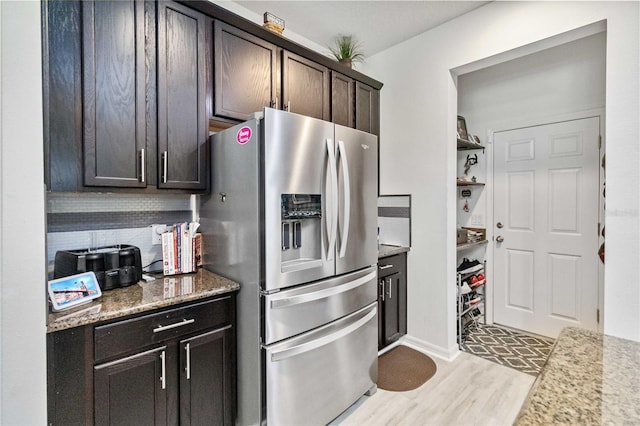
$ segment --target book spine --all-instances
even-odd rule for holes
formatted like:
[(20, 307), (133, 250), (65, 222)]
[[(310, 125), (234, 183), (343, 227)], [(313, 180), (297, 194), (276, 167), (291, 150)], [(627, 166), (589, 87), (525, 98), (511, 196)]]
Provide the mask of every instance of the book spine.
[(173, 232), (166, 232), (162, 234), (163, 265), (163, 271), (164, 275), (172, 275), (175, 273), (174, 264), (174, 255)]
[(195, 245), (194, 254), (195, 262), (195, 266), (197, 267), (201, 267), (202, 265), (202, 254), (203, 256), (202, 249), (203, 251), (202, 242), (202, 234), (198, 233), (196, 233), (194, 237)]
[(177, 231), (177, 226), (178, 225), (174, 224), (172, 230), (173, 239), (174, 251), (174, 273), (179, 273), (179, 252), (178, 248)]

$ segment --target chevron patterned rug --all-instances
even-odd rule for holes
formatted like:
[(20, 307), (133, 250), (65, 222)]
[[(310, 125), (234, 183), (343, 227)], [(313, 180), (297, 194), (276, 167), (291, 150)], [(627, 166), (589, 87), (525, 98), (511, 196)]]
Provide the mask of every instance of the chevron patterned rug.
[(517, 370), (534, 376), (538, 375), (548, 356), (554, 343), (553, 339), (529, 335), (492, 325), (479, 324), (478, 327), (470, 327), (469, 333), (462, 347), (464, 351), (491, 361)]

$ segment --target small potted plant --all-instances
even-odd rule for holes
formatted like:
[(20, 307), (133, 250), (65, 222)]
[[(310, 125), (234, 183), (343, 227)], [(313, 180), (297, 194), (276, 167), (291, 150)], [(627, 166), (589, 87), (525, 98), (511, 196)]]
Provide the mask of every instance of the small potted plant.
[(360, 42), (357, 41), (353, 35), (339, 35), (335, 40), (335, 46), (329, 48), (331, 52), (337, 61), (349, 67), (352, 67), (352, 63), (364, 61), (364, 56), (361, 50)]

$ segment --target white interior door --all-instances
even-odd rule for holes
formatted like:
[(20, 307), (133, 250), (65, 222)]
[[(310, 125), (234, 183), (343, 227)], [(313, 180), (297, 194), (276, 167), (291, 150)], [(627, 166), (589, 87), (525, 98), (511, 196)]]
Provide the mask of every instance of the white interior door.
[(595, 117), (494, 133), (494, 322), (546, 336), (556, 337), (564, 326), (575, 326), (597, 330), (598, 263), (599, 119)]

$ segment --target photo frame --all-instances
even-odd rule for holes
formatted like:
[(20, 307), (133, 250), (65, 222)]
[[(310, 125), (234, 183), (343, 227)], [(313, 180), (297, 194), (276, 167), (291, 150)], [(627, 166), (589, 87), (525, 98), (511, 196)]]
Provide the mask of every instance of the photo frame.
[(83, 273), (56, 279), (48, 281), (48, 292), (52, 305), (52, 311), (57, 312), (90, 302), (92, 300), (101, 296), (102, 292), (99, 286), (94, 272)]
[(457, 118), (457, 133), (459, 138), (465, 140), (469, 140), (468, 137), (466, 122), (464, 117), (458, 115)]

